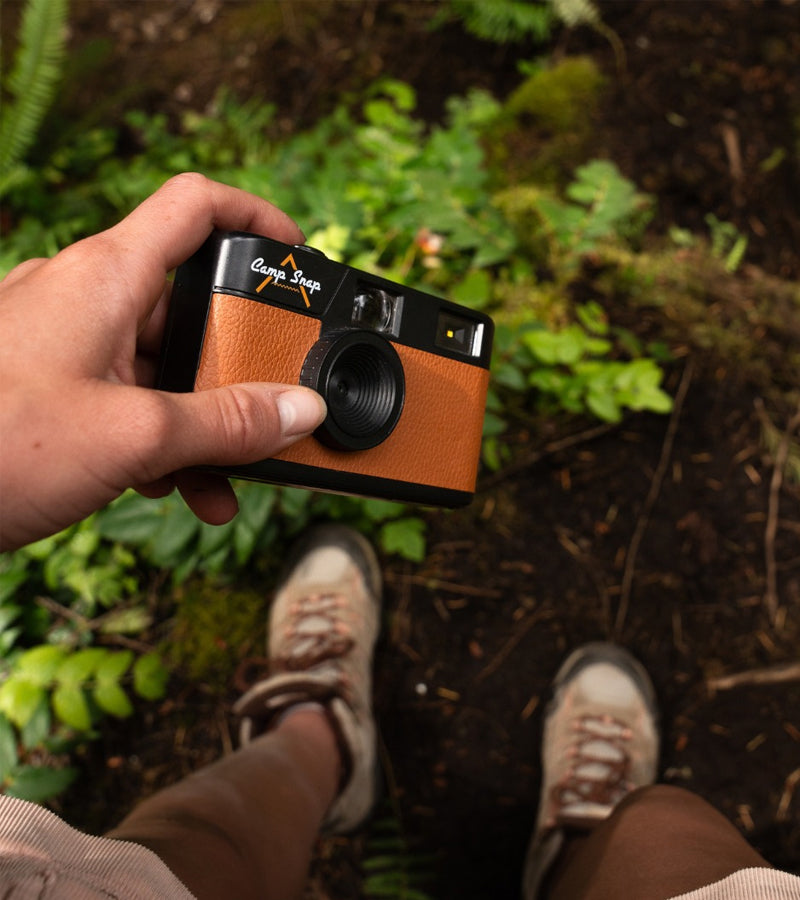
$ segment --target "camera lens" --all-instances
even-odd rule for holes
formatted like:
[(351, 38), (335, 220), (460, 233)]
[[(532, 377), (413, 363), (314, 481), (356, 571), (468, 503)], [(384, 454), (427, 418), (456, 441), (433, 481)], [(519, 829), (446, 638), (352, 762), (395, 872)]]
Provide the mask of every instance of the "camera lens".
[(356, 295), (354, 300), (352, 322), (360, 327), (381, 332), (388, 332), (392, 331), (395, 310), (396, 298), (387, 292), (377, 287), (362, 287)]
[(318, 440), (330, 447), (341, 450), (362, 450), (377, 446), (391, 434), (400, 418), (404, 402), (405, 384), (402, 364), (393, 345), (373, 332), (348, 331), (334, 333), (319, 340), (311, 349), (304, 363), (300, 381), (320, 393), (328, 404), (328, 417), (315, 433)]

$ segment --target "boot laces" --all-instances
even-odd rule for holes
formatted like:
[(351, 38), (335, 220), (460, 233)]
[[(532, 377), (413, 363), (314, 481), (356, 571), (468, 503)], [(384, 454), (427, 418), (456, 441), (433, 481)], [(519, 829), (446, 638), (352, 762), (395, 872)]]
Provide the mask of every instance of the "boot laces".
[(630, 763), (629, 745), (632, 737), (631, 728), (623, 722), (610, 716), (591, 716), (587, 715), (573, 721), (574, 740), (567, 750), (569, 765), (564, 775), (553, 788), (552, 803), (555, 818), (561, 821), (565, 819), (603, 819), (633, 787), (629, 779)]
[(276, 661), (282, 667), (290, 671), (306, 670), (328, 660), (344, 656), (354, 645), (351, 629), (342, 617), (342, 611), (347, 608), (347, 599), (340, 593), (312, 593), (292, 601), (288, 609), (281, 655)]

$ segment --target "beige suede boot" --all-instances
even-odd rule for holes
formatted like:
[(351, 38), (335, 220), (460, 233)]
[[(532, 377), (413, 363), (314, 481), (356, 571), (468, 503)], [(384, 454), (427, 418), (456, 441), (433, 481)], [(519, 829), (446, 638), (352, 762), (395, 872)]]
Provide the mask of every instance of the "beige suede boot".
[(278, 588), (270, 615), (268, 645), (271, 674), (248, 690), (236, 704), (233, 711), (242, 716), (240, 737), (243, 744), (269, 729), (292, 705), (318, 703), (326, 710), (338, 739), (345, 768), (341, 790), (326, 818), (324, 830), (339, 833), (351, 831), (364, 822), (376, 799), (376, 738), (371, 706), (373, 651), (378, 632), (380, 615), (381, 577), (378, 562), (372, 547), (360, 534), (344, 526), (334, 525), (317, 528), (299, 545)]

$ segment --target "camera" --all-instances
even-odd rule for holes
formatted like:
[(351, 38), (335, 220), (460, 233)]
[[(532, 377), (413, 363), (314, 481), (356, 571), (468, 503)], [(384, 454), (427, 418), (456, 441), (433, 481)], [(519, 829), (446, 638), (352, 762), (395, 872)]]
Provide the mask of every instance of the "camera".
[(164, 391), (187, 392), (250, 381), (308, 385), (322, 395), (329, 409), (325, 422), (312, 434), (271, 458), (247, 465), (214, 468), (230, 476), (328, 491), (450, 507), (466, 505), (475, 491), (494, 326), (489, 316), (334, 261), (309, 246), (287, 244), (248, 233), (215, 231), (198, 251), (176, 270), (156, 386)]

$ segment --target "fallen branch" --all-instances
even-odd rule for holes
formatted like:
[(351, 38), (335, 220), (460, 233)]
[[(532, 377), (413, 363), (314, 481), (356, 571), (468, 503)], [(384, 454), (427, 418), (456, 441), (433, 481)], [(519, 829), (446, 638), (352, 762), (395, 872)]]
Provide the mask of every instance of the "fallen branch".
[[(767, 522), (765, 530), (764, 543), (766, 578), (764, 601), (772, 625), (777, 621), (779, 604), (777, 588), (777, 566), (775, 554), (775, 540), (777, 532), (780, 496), (784, 473), (788, 459), (792, 434), (800, 425), (800, 405), (788, 423), (774, 454), (774, 462), (768, 501)], [(767, 416), (762, 407), (758, 412), (762, 420)]]
[(629, 606), (638, 553), (654, 507), (660, 492), (662, 482), (668, 468), (683, 406), (693, 376), (694, 364), (691, 356), (687, 361), (676, 395), (670, 420), (667, 429), (658, 465), (651, 481), (650, 488), (636, 526), (626, 557), (620, 592), (620, 599), (614, 627), (614, 633), (618, 639), (625, 623)]
[(747, 670), (734, 674), (707, 679), (706, 686), (712, 692), (746, 686), (761, 685), (783, 683), (800, 679), (800, 661), (791, 663), (784, 663), (764, 668)]

